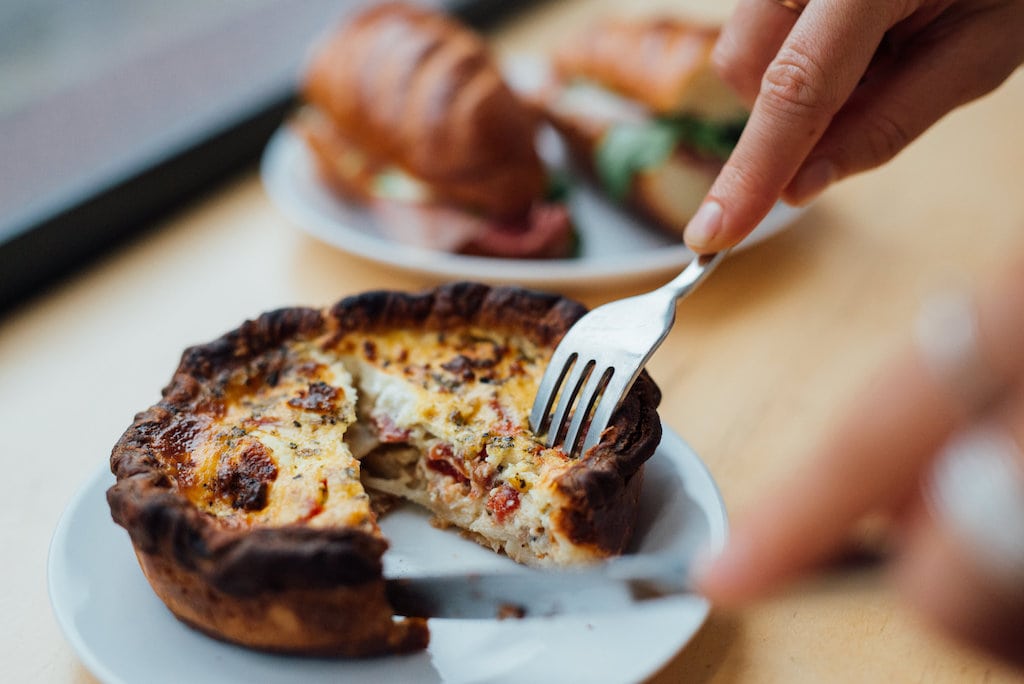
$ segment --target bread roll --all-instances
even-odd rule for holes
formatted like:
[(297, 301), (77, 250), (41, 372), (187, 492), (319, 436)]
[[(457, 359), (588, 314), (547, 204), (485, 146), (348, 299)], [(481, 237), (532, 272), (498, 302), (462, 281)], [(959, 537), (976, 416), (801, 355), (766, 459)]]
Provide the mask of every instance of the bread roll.
[(744, 115), (743, 105), (727, 85), (718, 78), (710, 64), (710, 55), (719, 34), (718, 29), (674, 18), (628, 20), (617, 18), (601, 21), (569, 41), (554, 56), (554, 69), (563, 82), (581, 78), (592, 81), (646, 106), (655, 114), (691, 114), (713, 120), (725, 120)]
[(312, 60), (303, 89), (304, 99), (334, 126), (335, 143), (312, 146), (319, 156), (345, 141), (364, 155), (363, 163), (369, 167), (395, 166), (428, 186), (433, 197), (493, 218), (523, 217), (545, 190), (546, 174), (535, 148), (538, 117), (508, 87), (485, 45), (474, 33), (441, 13), (392, 1), (363, 12), (328, 39)]

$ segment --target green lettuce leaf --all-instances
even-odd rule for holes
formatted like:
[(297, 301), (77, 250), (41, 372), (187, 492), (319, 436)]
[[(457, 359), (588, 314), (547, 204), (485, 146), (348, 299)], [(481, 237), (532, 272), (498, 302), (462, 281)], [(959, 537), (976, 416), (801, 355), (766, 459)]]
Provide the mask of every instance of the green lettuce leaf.
[(660, 165), (670, 156), (678, 141), (674, 127), (658, 120), (636, 124), (617, 124), (607, 131), (600, 142), (595, 154), (595, 166), (597, 175), (606, 191), (616, 200), (623, 200), (628, 195), (634, 175), (639, 171)]
[(712, 122), (690, 116), (681, 116), (664, 120), (676, 130), (678, 136), (677, 140), (704, 155), (723, 161), (727, 159), (738, 141), (746, 122), (745, 120), (725, 122)]
[(723, 161), (728, 158), (744, 127), (746, 121), (711, 122), (690, 116), (678, 116), (667, 118), (659, 118), (640, 123), (627, 123), (617, 124), (607, 131), (597, 147), (594, 160), (597, 175), (607, 193), (619, 202), (627, 197), (636, 173), (662, 165), (679, 144), (683, 144), (700, 154)]

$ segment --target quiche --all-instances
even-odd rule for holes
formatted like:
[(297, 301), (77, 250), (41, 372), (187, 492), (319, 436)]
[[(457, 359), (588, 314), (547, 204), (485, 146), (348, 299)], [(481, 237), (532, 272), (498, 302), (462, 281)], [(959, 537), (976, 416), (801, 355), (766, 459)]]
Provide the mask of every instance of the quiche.
[(157, 594), (180, 620), (213, 636), (257, 649), (294, 653), (361, 656), (422, 650), (429, 640), (424, 620), (395, 618), (386, 596), (381, 559), (388, 545), (377, 523), (382, 510), (398, 496), (427, 508), (437, 522), (519, 562), (541, 568), (591, 562), (624, 551), (635, 526), (644, 463), (660, 441), (659, 390), (646, 373), (641, 376), (595, 447), (574, 459), (559, 448), (549, 448), (528, 428), (528, 415), (538, 383), (555, 344), (585, 309), (568, 299), (516, 288), (459, 283), (416, 294), (379, 291), (350, 297), (327, 309), (289, 308), (266, 313), (213, 342), (187, 349), (160, 402), (138, 415), (111, 452), (111, 466), (117, 481), (106, 493), (114, 520), (128, 531), (144, 573)]

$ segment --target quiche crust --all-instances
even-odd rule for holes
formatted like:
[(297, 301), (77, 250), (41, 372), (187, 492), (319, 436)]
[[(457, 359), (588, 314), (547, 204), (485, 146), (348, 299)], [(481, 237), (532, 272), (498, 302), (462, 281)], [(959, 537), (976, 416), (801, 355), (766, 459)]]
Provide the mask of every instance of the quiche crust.
[(129, 532), (141, 566), (157, 594), (180, 620), (215, 637), (259, 649), (293, 653), (363, 656), (412, 651), (426, 647), (429, 635), (423, 619), (395, 619), (385, 594), (381, 558), (388, 545), (378, 527), (375, 505), (397, 494), (427, 507), (444, 523), (462, 527), (470, 537), (523, 563), (545, 566), (587, 562), (625, 551), (635, 526), (643, 467), (660, 440), (659, 390), (646, 373), (639, 378), (597, 446), (576, 460), (546, 447), (527, 428), (527, 417), (538, 380), (554, 346), (585, 308), (565, 298), (516, 288), (455, 282), (420, 294), (380, 291), (349, 297), (326, 309), (290, 308), (269, 312), (210, 343), (187, 349), (160, 402), (138, 415), (111, 452), (111, 467), (118, 480), (106, 493), (113, 518)]

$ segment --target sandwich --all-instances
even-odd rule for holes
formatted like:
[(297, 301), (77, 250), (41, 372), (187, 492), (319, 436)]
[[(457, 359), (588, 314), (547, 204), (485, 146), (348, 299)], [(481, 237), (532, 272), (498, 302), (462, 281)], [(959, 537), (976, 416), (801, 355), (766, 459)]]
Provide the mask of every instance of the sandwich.
[(639, 20), (609, 19), (598, 23), (565, 44), (553, 57), (552, 81), (535, 95), (541, 109), (565, 140), (573, 161), (593, 177), (611, 199), (630, 206), (661, 227), (680, 235), (737, 142), (749, 113), (731, 89), (715, 74), (709, 59), (719, 30), (670, 17)]
[(561, 257), (573, 248), (573, 234), (567, 208), (549, 192), (550, 177), (536, 149), (536, 137), (542, 117), (509, 89), (481, 37), (445, 14), (399, 2), (387, 2), (360, 13), (332, 34), (314, 55), (306, 75), (302, 93), (305, 103), (293, 123), (307, 144), (326, 183), (345, 200), (367, 206), (376, 217), (379, 230), (395, 240), (446, 251), (504, 257)]

